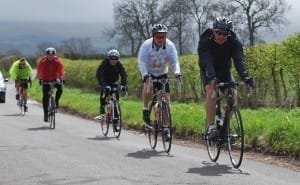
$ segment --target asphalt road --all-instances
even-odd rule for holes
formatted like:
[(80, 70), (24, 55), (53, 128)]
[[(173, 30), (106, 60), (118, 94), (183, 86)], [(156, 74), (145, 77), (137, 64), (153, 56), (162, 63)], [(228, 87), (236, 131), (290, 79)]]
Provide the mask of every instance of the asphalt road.
[(300, 173), (282, 167), (245, 159), (239, 169), (234, 169), (229, 160), (227, 152), (223, 152), (218, 163), (210, 162), (206, 151), (197, 147), (192, 147), (173, 145), (169, 156), (164, 152), (160, 141), (157, 150), (151, 150), (146, 136), (132, 131), (123, 131), (119, 140), (113, 138), (113, 134), (109, 132), (109, 137), (103, 137), (99, 125), (96, 121), (88, 120), (58, 112), (56, 119), (56, 130), (50, 130), (47, 124), (43, 122), (43, 115), (41, 105), (34, 101), (29, 101), (29, 111), (24, 117), (20, 116), (16, 103), (13, 85), (8, 83), (7, 100), (5, 104), (0, 104), (0, 185), (117, 185), (242, 185), (299, 185), (300, 179)]

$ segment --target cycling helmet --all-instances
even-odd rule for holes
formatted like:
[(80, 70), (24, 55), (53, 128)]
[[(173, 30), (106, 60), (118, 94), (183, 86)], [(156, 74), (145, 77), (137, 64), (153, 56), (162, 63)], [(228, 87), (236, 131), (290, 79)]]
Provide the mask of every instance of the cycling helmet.
[(152, 34), (154, 35), (156, 33), (167, 33), (168, 32), (168, 28), (163, 24), (154, 24), (152, 28)]
[(47, 55), (55, 55), (56, 53), (56, 49), (52, 47), (50, 47), (46, 49), (45, 52)]
[(112, 58), (115, 57), (119, 59), (120, 58), (120, 54), (118, 50), (114, 49), (112, 49), (107, 52), (107, 56), (108, 58)]
[(226, 31), (231, 31), (232, 29), (232, 21), (225, 17), (220, 17), (216, 18), (213, 24), (213, 29), (216, 29)]

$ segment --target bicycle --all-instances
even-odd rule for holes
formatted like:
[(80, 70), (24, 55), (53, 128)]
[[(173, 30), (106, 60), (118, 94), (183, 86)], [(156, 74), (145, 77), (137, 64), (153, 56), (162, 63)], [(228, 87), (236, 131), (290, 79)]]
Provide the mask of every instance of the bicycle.
[[(244, 149), (244, 133), (242, 119), (239, 108), (235, 103), (234, 96), (234, 92), (233, 88), (237, 87), (239, 85), (243, 82), (231, 82), (225, 83), (221, 82), (216, 85), (216, 126), (218, 134), (217, 138), (213, 140), (208, 140), (208, 125), (206, 128), (206, 132), (204, 136), (204, 140), (206, 141), (206, 145), (209, 157), (211, 161), (216, 162), (219, 158), (221, 147), (223, 144), (227, 143), (227, 147), (229, 154), (230, 160), (234, 168), (239, 168), (242, 162)], [(224, 106), (222, 111), (221, 106)]]
[(48, 113), (48, 122), (50, 122), (49, 128), (51, 129), (55, 129), (55, 123), (56, 119), (55, 121), (56, 105), (54, 96), (54, 92), (53, 89), (55, 84), (57, 84), (56, 80), (51, 82), (43, 82), (42, 81), (43, 85), (47, 85), (47, 83), (50, 87), (49, 94)]
[(25, 88), (26, 87), (28, 82), (31, 82), (27, 80), (20, 80), (20, 86), (19, 99), (17, 103), (18, 106), (20, 111), (20, 115), (25, 116), (25, 112), (27, 112), (26, 106), (26, 102), (24, 94)]
[(119, 102), (117, 98), (117, 93), (121, 92), (120, 91), (120, 87), (118, 86), (113, 86), (110, 92), (106, 94), (106, 93), (103, 94), (106, 95), (105, 106), (106, 114), (101, 116), (100, 120), (101, 128), (102, 132), (104, 136), (107, 136), (109, 129), (110, 124), (112, 124), (113, 132), (115, 137), (118, 138), (119, 138), (121, 133), (122, 127), (122, 119), (121, 108)]
[(152, 79), (150, 75), (148, 84), (148, 90), (152, 89), (153, 83), (157, 82), (161, 84), (162, 86), (162, 90), (154, 89), (154, 93), (151, 102), (149, 103), (148, 110), (149, 108), (150, 125), (151, 127), (147, 129), (148, 135), (149, 143), (152, 149), (155, 149), (157, 144), (157, 138), (159, 133), (161, 133), (163, 146), (165, 153), (169, 153), (171, 149), (172, 139), (173, 128), (172, 127), (172, 121), (170, 107), (168, 100), (166, 96), (166, 86), (169, 81), (174, 80), (172, 79)]

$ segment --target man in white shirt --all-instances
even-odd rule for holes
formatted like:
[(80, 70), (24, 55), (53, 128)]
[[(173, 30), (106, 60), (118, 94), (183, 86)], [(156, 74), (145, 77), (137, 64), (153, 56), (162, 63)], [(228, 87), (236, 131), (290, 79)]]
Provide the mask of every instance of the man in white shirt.
[[(138, 55), (138, 66), (141, 73), (142, 78), (143, 82), (143, 90), (142, 94), (144, 106), (143, 109), (143, 119), (146, 124), (146, 128), (150, 123), (148, 104), (152, 97), (152, 90), (147, 92), (147, 86), (150, 76), (155, 79), (165, 79), (169, 77), (167, 77), (168, 69), (169, 64), (176, 77), (177, 78), (181, 79), (180, 65), (179, 64), (177, 51), (174, 43), (167, 38), (167, 34), (168, 30), (166, 26), (162, 24), (155, 24), (152, 28), (152, 37), (146, 40), (141, 46)], [(169, 100), (169, 93), (170, 91), (169, 86), (167, 83), (166, 88), (168, 100)]]

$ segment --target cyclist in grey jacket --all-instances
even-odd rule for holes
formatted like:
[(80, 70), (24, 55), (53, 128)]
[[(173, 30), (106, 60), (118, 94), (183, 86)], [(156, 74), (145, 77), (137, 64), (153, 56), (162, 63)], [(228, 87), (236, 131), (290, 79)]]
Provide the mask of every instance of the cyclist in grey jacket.
[[(167, 38), (167, 34), (168, 30), (166, 26), (162, 24), (155, 24), (152, 28), (152, 37), (145, 41), (141, 46), (139, 50), (138, 57), (138, 66), (142, 77), (143, 85), (143, 91), (142, 93), (144, 106), (143, 109), (143, 119), (147, 126), (149, 125), (150, 121), (149, 115), (148, 104), (152, 97), (152, 92), (147, 91), (147, 85), (149, 80), (149, 76), (156, 79), (167, 79), (168, 68), (169, 64), (176, 77), (181, 78), (180, 66), (179, 64), (177, 51), (174, 43)], [(166, 90), (168, 93), (170, 92), (169, 85), (167, 83)], [(158, 89), (160, 89), (159, 84), (153, 84), (158, 86)], [(167, 95), (169, 100), (169, 94), (168, 95)]]
[[(230, 71), (231, 70), (232, 60), (236, 69), (240, 76), (245, 82), (249, 86), (253, 88), (255, 87), (255, 83), (252, 77), (250, 77), (244, 62), (244, 57), (242, 45), (238, 39), (236, 35), (232, 30), (232, 22), (228, 19), (224, 17), (219, 17), (214, 21), (212, 29), (208, 29), (201, 35), (198, 47), (199, 63), (202, 81), (205, 89), (206, 97), (205, 102), (206, 116), (207, 122), (209, 125), (209, 138), (211, 139), (216, 137), (217, 133), (214, 122), (215, 114), (215, 98), (212, 98), (215, 90), (215, 86), (217, 82), (227, 82), (234, 81)], [(237, 93), (235, 89), (235, 96)]]

